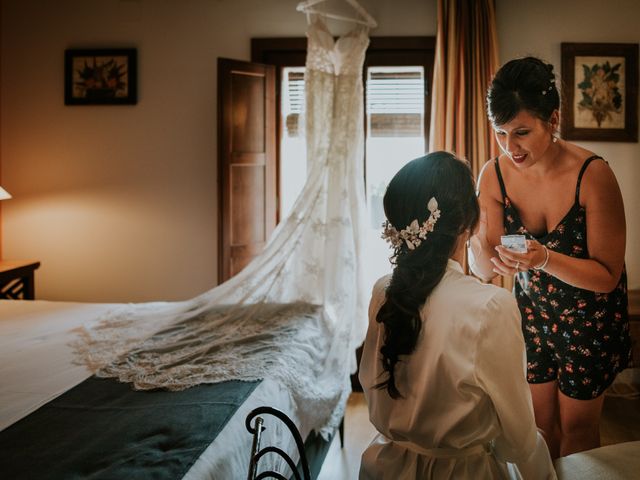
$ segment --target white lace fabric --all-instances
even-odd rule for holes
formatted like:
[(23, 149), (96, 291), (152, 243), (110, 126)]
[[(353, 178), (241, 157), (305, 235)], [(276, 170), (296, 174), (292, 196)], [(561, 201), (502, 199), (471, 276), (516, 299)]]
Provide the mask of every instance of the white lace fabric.
[(327, 435), (339, 424), (350, 389), (349, 374), (355, 370), (355, 350), (363, 341), (367, 324), (363, 283), (364, 185), (362, 168), (364, 143), (362, 121), (363, 110), (362, 67), (369, 40), (366, 27), (359, 27), (335, 42), (323, 23), (316, 17), (309, 27), (305, 82), (307, 94), (306, 119), (308, 178), (288, 217), (279, 224), (264, 251), (241, 272), (230, 280), (187, 302), (130, 305), (105, 318), (98, 328), (82, 331), (75, 346), (80, 360), (103, 377), (114, 377), (139, 389), (165, 388), (178, 391), (199, 384), (235, 379), (246, 380), (273, 378), (288, 387), (302, 410), (302, 417), (315, 430)]

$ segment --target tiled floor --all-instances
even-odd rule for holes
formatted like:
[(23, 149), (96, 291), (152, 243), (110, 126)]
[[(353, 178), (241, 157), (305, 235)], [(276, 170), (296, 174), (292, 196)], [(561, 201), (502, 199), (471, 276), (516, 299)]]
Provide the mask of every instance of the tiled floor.
[[(361, 393), (353, 393), (348, 403), (345, 419), (345, 447), (341, 449), (337, 436), (333, 441), (322, 468), (318, 480), (352, 480), (357, 479), (361, 453), (369, 443), (376, 433), (374, 427), (369, 423), (366, 403)], [(601, 434), (602, 444), (606, 445), (636, 440), (640, 440), (640, 399), (636, 394), (627, 397), (613, 397), (607, 396), (605, 400), (601, 425)]]

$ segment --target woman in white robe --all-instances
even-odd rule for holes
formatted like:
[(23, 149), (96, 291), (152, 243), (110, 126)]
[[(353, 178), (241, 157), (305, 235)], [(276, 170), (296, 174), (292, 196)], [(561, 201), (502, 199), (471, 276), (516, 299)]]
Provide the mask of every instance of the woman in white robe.
[(360, 479), (494, 479), (501, 478), (552, 479), (556, 477), (546, 444), (536, 428), (530, 395), (525, 376), (525, 353), (518, 308), (512, 295), (507, 291), (465, 275), (461, 266), (465, 243), (477, 224), (479, 216), (472, 175), (467, 165), (449, 153), (435, 152), (410, 162), (398, 172), (388, 187), (384, 202), (387, 221), (383, 235), (394, 247), (394, 273), (379, 280), (374, 287), (369, 309), (369, 326), (364, 346), (359, 376), (369, 408), (370, 419), (379, 433), (362, 455)]

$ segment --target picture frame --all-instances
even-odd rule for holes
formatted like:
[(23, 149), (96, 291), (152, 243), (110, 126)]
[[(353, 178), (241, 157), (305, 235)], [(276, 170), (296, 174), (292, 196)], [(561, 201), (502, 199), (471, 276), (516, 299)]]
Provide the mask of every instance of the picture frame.
[(612, 141), (619, 142), (638, 142), (638, 44), (606, 43), (561, 43), (562, 91), (561, 132), (562, 138), (569, 140)]
[(132, 105), (137, 103), (137, 50), (133, 48), (107, 48), (103, 49), (65, 49), (64, 88), (65, 105)]

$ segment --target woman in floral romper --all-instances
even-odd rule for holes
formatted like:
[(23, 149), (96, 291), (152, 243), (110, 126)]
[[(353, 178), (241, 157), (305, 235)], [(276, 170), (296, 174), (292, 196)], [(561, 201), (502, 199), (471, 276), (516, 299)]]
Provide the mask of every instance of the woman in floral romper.
[[(605, 161), (592, 152), (555, 137), (559, 119), (559, 98), (552, 66), (536, 58), (528, 57), (510, 61), (496, 73), (488, 93), (488, 110), (502, 154), (485, 164), (479, 178), (479, 199), (482, 211), (480, 228), (471, 241), (470, 266), (476, 275), (488, 279), (496, 275), (516, 276), (515, 287), (527, 350), (527, 379), (530, 385), (537, 425), (543, 431), (553, 458), (599, 446), (599, 424), (604, 392), (619, 372), (627, 366), (630, 354), (626, 274), (624, 264), (626, 229), (623, 201), (614, 174)], [(527, 239), (528, 253), (518, 253), (500, 246), (500, 235), (523, 234)]]

